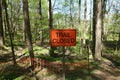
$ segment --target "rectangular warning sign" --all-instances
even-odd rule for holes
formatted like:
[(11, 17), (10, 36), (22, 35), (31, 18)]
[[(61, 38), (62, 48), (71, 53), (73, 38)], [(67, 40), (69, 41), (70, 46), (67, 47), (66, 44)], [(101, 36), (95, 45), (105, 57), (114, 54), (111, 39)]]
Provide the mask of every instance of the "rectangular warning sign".
[(76, 29), (51, 29), (50, 32), (50, 42), (51, 46), (75, 46), (76, 44)]

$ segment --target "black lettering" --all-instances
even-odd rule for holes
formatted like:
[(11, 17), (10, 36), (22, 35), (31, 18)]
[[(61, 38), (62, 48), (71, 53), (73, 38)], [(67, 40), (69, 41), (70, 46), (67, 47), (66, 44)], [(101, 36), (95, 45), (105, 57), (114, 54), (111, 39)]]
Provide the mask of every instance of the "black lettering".
[(71, 37), (69, 33), (65, 33), (68, 35), (65, 37)]
[(73, 38), (71, 38), (71, 43), (74, 43), (75, 41), (75, 39)]
[(64, 37), (64, 33), (62, 32), (60, 32), (60, 37)]
[(60, 43), (64, 43), (64, 41), (61, 37), (60, 42)]
[(57, 37), (59, 37), (59, 33), (58, 32), (56, 33)]
[(61, 32), (56, 32), (57, 37), (71, 37), (69, 33)]
[(61, 44), (70, 43), (75, 43), (75, 39), (73, 38), (62, 38), (58, 39), (54, 39), (53, 38), (52, 43), (57, 43), (58, 44), (63, 43)]

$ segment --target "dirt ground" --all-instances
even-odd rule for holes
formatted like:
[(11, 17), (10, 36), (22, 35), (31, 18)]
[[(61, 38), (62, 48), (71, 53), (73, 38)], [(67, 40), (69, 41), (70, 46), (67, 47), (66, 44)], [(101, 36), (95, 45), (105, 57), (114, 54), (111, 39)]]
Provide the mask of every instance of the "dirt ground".
[[(57, 71), (55, 72), (51, 70), (51, 71), (46, 67), (45, 67), (41, 69), (42, 68), (37, 68), (33, 71), (28, 68), (29, 64), (27, 63), (19, 63), (15, 66), (13, 66), (12, 61), (12, 57), (9, 49), (5, 49), (7, 50), (0, 50), (0, 80), (14, 80), (12, 79), (17, 80), (63, 80), (62, 73), (62, 71), (57, 72)], [(66, 76), (66, 80), (120, 80), (120, 69), (117, 67), (111, 64), (112, 63), (108, 60), (106, 60), (106, 61), (98, 66), (95, 66), (90, 63), (90, 68), (88, 68), (88, 65), (84, 65), (83, 67), (78, 67), (74, 69), (71, 68), (75, 67), (75, 64), (71, 65), (73, 64), (69, 65), (69, 67), (70, 69), (66, 71), (65, 78)], [(22, 55), (19, 53), (23, 53), (24, 48), (21, 48), (17, 49), (15, 53), (18, 55)], [(82, 65), (85, 63), (81, 63)], [(68, 68), (67, 66), (66, 69)]]

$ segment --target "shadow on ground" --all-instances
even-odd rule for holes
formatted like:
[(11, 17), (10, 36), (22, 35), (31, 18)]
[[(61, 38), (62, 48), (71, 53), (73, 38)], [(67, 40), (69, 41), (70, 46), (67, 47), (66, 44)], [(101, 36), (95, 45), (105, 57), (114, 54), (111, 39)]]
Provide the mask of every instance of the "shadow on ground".
[(12, 53), (8, 53), (6, 54), (0, 54), (0, 63), (3, 62), (7, 62), (12, 60)]
[[(23, 67), (19, 66), (19, 65), (13, 66), (12, 64), (7, 64), (8, 65), (2, 66), (2, 68), (0, 72), (0, 80), (14, 80), (19, 77), (22, 76), (22, 79), (19, 80), (24, 80), (25, 77), (27, 79), (25, 76), (27, 74), (29, 73), (29, 70)], [(24, 76), (24, 77), (23, 77)]]

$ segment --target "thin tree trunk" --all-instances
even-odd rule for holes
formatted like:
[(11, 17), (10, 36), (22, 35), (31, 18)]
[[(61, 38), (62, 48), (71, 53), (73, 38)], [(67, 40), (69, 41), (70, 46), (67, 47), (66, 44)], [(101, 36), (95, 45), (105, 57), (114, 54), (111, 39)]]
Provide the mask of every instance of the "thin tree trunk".
[[(42, 28), (42, 19), (43, 21), (42, 12), (42, 4), (41, 0), (39, 0), (39, 17), (41, 26)], [(45, 29), (42, 29), (42, 31), (40, 35), (41, 35), (40, 38), (41, 36), (40, 41), (41, 39), (41, 45), (43, 45), (43, 30)]]
[[(49, 28), (52, 29), (53, 29), (53, 17), (52, 19), (53, 13), (51, 0), (48, 0), (49, 6), (49, 13), (48, 17), (49, 19)], [(50, 56), (53, 56), (54, 58), (54, 47), (51, 46), (50, 51)]]
[(41, 0), (39, 0), (39, 19), (42, 20), (42, 6), (41, 3), (42, 5)]
[(72, 13), (72, 9), (73, 5), (72, 6), (73, 2), (74, 1), (70, 0), (70, 25), (72, 29), (74, 26)]
[(6, 30), (7, 26), (6, 19), (4, 18), (6, 18), (4, 14), (3, 17), (3, 26), (4, 38), (4, 42), (5, 40), (7, 29)]
[(92, 40), (92, 5), (91, 7), (92, 3), (92, 0), (90, 0), (90, 35), (89, 39)]
[(87, 29), (86, 31), (87, 27), (87, 22), (86, 18), (87, 14), (87, 0), (85, 0), (84, 5), (84, 26), (83, 30), (84, 28), (83, 33), (83, 42), (81, 43), (85, 44), (86, 40), (86, 33)]
[(94, 60), (99, 61), (101, 61), (101, 55), (102, 45), (101, 36), (102, 22), (102, 0), (94, 0), (93, 7), (93, 54)]
[(22, 0), (23, 4), (23, 14), (24, 22), (26, 30), (26, 35), (28, 48), (30, 59), (30, 65), (33, 70), (34, 68), (34, 61), (33, 60), (34, 56), (32, 42), (32, 38), (30, 24), (29, 15), (28, 4), (28, 0)]
[(81, 20), (80, 22), (81, 17), (80, 13), (81, 15), (81, 0), (79, 0), (78, 7), (78, 22), (80, 25)]
[(47, 0), (49, 1), (49, 26), (51, 30), (53, 27), (53, 17), (52, 19), (53, 15), (52, 6), (51, 0)]
[(120, 34), (119, 32), (119, 37), (118, 41), (120, 42)]
[(67, 15), (65, 13), (64, 18), (64, 24), (67, 25)]
[(26, 29), (24, 21), (23, 22), (23, 41), (26, 42)]
[[(79, 8), (78, 13), (78, 18), (79, 30), (79, 42), (82, 42), (81, 41), (81, 0), (79, 0), (78, 5), (78, 10)], [(79, 45), (79, 54), (82, 53), (82, 48), (81, 45), (82, 47), (81, 43)]]
[(2, 12), (2, 0), (0, 0), (0, 47), (4, 47), (4, 34), (3, 25)]
[(105, 32), (104, 21), (106, 9), (106, 0), (102, 0), (102, 10), (103, 8), (102, 15), (102, 40), (106, 40)]
[(10, 2), (9, 0), (10, 5), (11, 9), (11, 12), (10, 21), (11, 31), (12, 39), (14, 40), (15, 29), (13, 19), (14, 19), (13, 12), (13, 1)]
[(12, 52), (13, 60), (14, 65), (18, 64), (16, 62), (15, 56), (14, 47), (13, 43), (12, 36), (10, 29), (9, 19), (7, 9), (6, 0), (2, 0), (3, 2), (4, 7), (5, 9), (6, 19), (8, 31), (10, 39), (11, 48)]

